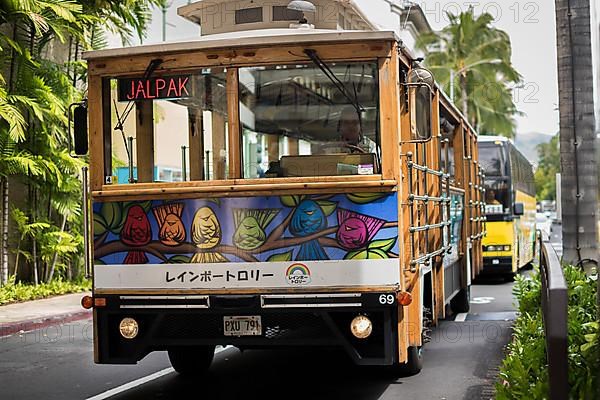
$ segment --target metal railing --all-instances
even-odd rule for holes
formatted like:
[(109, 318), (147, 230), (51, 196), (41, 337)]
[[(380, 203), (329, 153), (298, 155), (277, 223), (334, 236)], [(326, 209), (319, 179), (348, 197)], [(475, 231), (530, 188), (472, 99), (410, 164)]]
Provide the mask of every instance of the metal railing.
[(543, 238), (539, 230), (536, 236), (539, 248), (539, 256), (542, 290), (541, 295), (542, 311), (546, 343), (546, 349), (549, 372), (550, 400), (567, 399), (569, 390), (568, 383), (567, 316), (568, 296), (566, 283), (560, 261), (554, 249), (548, 240)]
[[(407, 152), (408, 182), (409, 191), (408, 200), (410, 211), (410, 227), (409, 227), (411, 251), (410, 271), (415, 272), (418, 264), (429, 265), (433, 258), (442, 256), (452, 248), (447, 241), (449, 237), (451, 221), (449, 219), (450, 211), (445, 212), (441, 209), (445, 206), (449, 210), (450, 200), (448, 192), (450, 175), (442, 171), (434, 170), (425, 165), (421, 165), (414, 161), (412, 152)], [(441, 234), (440, 246), (434, 249), (430, 248), (429, 231), (441, 228)], [(428, 178), (438, 179), (438, 189), (440, 196), (433, 196), (426, 192), (429, 188)], [(440, 207), (438, 221), (430, 221), (429, 216), (430, 207)], [(424, 225), (419, 225), (419, 221), (415, 221), (415, 212), (418, 203), (422, 204), (422, 217), (417, 219), (424, 219)], [(419, 245), (417, 250), (415, 244), (416, 234), (424, 232), (424, 249)], [(428, 163), (424, 155), (423, 164)], [(446, 187), (446, 191), (443, 190), (443, 183)]]

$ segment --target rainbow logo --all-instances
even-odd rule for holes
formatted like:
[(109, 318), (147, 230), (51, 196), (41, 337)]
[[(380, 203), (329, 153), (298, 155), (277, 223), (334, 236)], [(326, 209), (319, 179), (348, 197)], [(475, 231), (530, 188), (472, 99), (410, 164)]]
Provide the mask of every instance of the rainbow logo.
[(299, 263), (294, 263), (288, 267), (285, 274), (288, 284), (295, 286), (308, 285), (311, 281), (311, 274), (309, 269), (306, 265)]

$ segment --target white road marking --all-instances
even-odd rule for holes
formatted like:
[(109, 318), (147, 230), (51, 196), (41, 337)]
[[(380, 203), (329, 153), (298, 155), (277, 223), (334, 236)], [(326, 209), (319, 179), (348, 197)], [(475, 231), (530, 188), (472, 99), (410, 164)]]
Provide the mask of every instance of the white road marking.
[[(171, 367), (169, 367), (149, 375), (127, 383), (99, 394), (92, 397), (87, 398), (86, 400), (103, 400), (124, 392), (136, 387), (140, 386), (148, 382), (155, 380), (176, 371)], [(228, 350), (232, 348), (232, 346), (227, 346), (223, 348), (219, 348), (215, 350), (215, 354)]]
[(492, 302), (496, 299), (493, 297), (475, 297), (471, 299), (470, 303), (473, 304), (487, 304)]
[(458, 313), (456, 316), (454, 321), (460, 322), (464, 322), (465, 321), (468, 314), (469, 313)]

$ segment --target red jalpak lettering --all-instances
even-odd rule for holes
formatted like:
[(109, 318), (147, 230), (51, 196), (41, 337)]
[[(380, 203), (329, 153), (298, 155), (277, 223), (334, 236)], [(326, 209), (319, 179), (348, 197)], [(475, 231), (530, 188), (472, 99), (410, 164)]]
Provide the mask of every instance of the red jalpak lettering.
[(170, 77), (165, 79), (161, 78), (142, 80), (132, 79), (130, 84), (129, 91), (125, 94), (126, 100), (138, 100), (164, 98), (172, 98), (189, 97), (190, 94), (186, 86), (189, 81), (189, 77)]

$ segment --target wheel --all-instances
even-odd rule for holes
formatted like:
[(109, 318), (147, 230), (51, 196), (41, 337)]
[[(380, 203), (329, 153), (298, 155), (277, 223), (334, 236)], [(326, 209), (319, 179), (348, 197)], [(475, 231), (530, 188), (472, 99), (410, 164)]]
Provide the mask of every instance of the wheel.
[(533, 262), (530, 262), (526, 264), (521, 268), (524, 270), (533, 270), (534, 268)]
[(468, 287), (462, 289), (451, 299), (450, 304), (451, 310), (455, 313), (464, 313), (469, 312), (470, 308), (470, 286), (466, 286)]
[(186, 376), (198, 376), (207, 371), (214, 357), (215, 346), (196, 346), (194, 347), (175, 347), (168, 349), (168, 354), (172, 367), (180, 374)]
[(514, 282), (515, 280), (516, 272), (509, 272), (504, 275), (504, 281), (507, 282)]
[(408, 376), (417, 374), (422, 370), (423, 366), (423, 353), (422, 355), (423, 347), (421, 346), (409, 346), (407, 349), (407, 362), (399, 366), (402, 373)]

